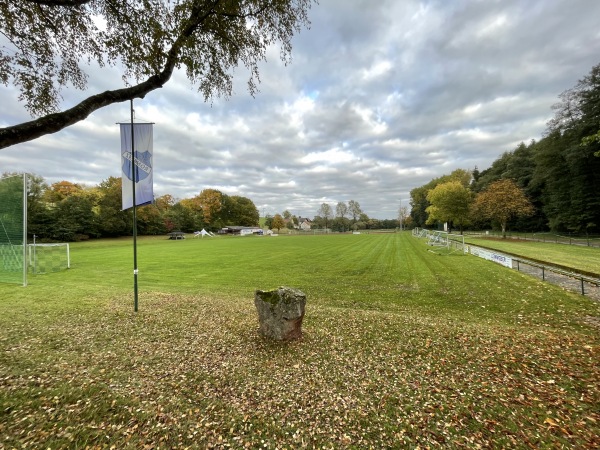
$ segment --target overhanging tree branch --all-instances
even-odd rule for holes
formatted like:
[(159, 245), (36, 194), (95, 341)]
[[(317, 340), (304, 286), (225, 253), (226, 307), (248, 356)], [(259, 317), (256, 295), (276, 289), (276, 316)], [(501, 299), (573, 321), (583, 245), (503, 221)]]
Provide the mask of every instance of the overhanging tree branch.
[(159, 74), (151, 76), (145, 81), (136, 85), (121, 89), (108, 91), (88, 97), (77, 105), (64, 111), (47, 115), (34, 120), (17, 125), (0, 129), (0, 149), (8, 147), (15, 144), (29, 141), (45, 135), (57, 132), (86, 118), (95, 111), (109, 105), (137, 98), (144, 98), (146, 94), (163, 86), (171, 77), (183, 42), (196, 31), (201, 24), (212, 12), (200, 15), (198, 10), (193, 9), (187, 25), (182, 31), (179, 37), (169, 50), (164, 69)]
[(50, 114), (35, 120), (13, 126), (0, 129), (0, 149), (8, 147), (15, 144), (29, 141), (45, 135), (57, 132), (86, 118), (93, 112), (106, 106), (136, 98), (144, 98), (146, 94), (163, 86), (171, 77), (173, 70), (173, 66), (167, 68), (158, 75), (152, 76), (142, 83), (126, 88), (104, 92), (87, 98), (75, 106), (59, 113)]
[[(150, 2), (143, 0), (23, 0), (15, 3), (0, 2), (0, 32), (13, 47), (0, 49), (0, 83), (16, 87), (20, 92), (19, 98), (32, 115), (45, 114), (34, 120), (0, 129), (0, 149), (54, 133), (87, 118), (93, 112), (105, 106), (144, 96), (168, 82), (176, 68), (185, 68), (187, 77), (207, 101), (212, 96), (231, 95), (232, 71), (240, 63), (250, 71), (249, 90), (252, 95), (255, 90), (254, 82), (259, 80), (258, 63), (266, 59), (266, 49), (276, 41), (282, 44), (280, 56), (284, 61), (291, 51), (291, 39), (302, 24), (309, 25), (307, 11), (315, 0), (246, 0), (242, 2), (226, 2), (222, 0), (158, 0)], [(133, 85), (92, 95), (69, 109), (58, 112), (61, 89), (69, 84), (78, 89), (85, 89), (86, 74), (78, 66), (85, 59), (89, 62), (93, 60), (102, 68), (106, 64), (123, 67), (123, 80), (134, 80)], [(96, 17), (104, 18), (104, 26), (98, 28)]]

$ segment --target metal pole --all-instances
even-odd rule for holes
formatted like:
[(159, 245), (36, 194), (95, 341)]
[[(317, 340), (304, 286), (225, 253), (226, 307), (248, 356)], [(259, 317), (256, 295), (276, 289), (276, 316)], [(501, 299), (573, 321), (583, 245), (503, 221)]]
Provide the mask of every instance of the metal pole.
[(134, 311), (138, 312), (138, 277), (137, 254), (137, 225), (136, 202), (136, 174), (134, 146), (135, 142), (134, 137), (134, 118), (133, 99), (130, 99), (130, 106), (131, 130), (131, 162), (132, 184), (133, 215), (133, 239), (134, 277)]
[(23, 269), (23, 286), (26, 287), (27, 285), (27, 274), (28, 270), (27, 263), (27, 207), (28, 199), (27, 195), (28, 191), (28, 177), (26, 172), (23, 175), (23, 232), (22, 236), (23, 252), (23, 259), (22, 263)]

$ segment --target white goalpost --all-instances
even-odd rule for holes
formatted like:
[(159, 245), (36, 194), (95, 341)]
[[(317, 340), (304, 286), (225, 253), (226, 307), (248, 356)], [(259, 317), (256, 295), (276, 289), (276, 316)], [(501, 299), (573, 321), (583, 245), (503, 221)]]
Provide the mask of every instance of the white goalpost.
[(451, 254), (456, 252), (467, 253), (469, 249), (465, 246), (464, 235), (460, 234), (453, 234), (443, 231), (433, 231), (423, 230), (420, 232), (414, 235), (418, 237), (427, 237), (427, 244), (433, 247), (444, 248)]
[(28, 264), (30, 269), (33, 274), (41, 274), (61, 271), (70, 268), (70, 249), (68, 243), (55, 243), (43, 244), (36, 243), (32, 244), (28, 244)]
[(443, 231), (434, 231), (429, 234), (427, 244), (431, 246), (444, 247), (448, 247), (448, 233)]
[(465, 245), (464, 239), (464, 235), (452, 234), (448, 234), (448, 248), (451, 253), (457, 252), (468, 253), (468, 249)]

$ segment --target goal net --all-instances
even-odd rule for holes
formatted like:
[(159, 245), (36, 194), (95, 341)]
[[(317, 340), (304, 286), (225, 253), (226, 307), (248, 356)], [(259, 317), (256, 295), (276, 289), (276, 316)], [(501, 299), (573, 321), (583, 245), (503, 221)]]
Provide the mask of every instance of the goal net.
[(428, 237), (428, 231), (427, 229), (415, 227), (412, 231), (412, 235), (419, 238), (426, 237)]
[(21, 283), (25, 286), (27, 282), (27, 271), (25, 254), (26, 250), (27, 216), (27, 174), (0, 178), (0, 282), (11, 283)]
[(468, 253), (468, 249), (465, 245), (464, 239), (464, 235), (448, 234), (448, 248), (452, 253), (457, 252)]
[(429, 233), (428, 238), (428, 245), (442, 248), (446, 249), (448, 253), (456, 253), (454, 252), (466, 253), (467, 249), (464, 242), (464, 235), (452, 234), (447, 232), (441, 231), (434, 231)]
[(68, 243), (62, 243), (40, 244), (28, 244), (28, 263), (30, 272), (34, 274), (39, 274), (56, 272), (70, 268), (70, 251)]
[(443, 247), (447, 247), (448, 243), (448, 234), (447, 232), (439, 231), (434, 231), (429, 233), (427, 244), (431, 246)]

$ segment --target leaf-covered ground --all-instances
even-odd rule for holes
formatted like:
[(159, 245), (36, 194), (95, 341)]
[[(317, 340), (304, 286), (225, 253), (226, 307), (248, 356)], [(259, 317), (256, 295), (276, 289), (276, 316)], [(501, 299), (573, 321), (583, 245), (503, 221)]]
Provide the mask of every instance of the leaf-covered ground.
[(143, 295), (144, 308), (137, 315), (131, 311), (130, 299), (116, 296), (93, 309), (66, 309), (45, 320), (43, 307), (4, 320), (0, 335), (0, 448), (116, 448), (291, 448), (600, 448), (600, 331), (594, 317), (581, 317), (577, 324), (524, 316), (513, 325), (491, 320), (463, 321), (454, 316), (391, 310), (362, 310), (307, 303), (303, 340), (287, 344), (271, 342), (259, 336), (253, 298), (155, 293)]

